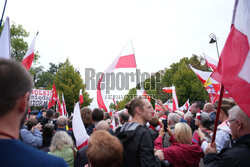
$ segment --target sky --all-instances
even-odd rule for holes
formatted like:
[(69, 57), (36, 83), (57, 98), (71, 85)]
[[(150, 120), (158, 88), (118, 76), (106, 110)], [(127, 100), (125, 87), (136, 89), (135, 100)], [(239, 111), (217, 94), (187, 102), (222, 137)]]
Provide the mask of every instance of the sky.
[[(201, 55), (205, 53), (216, 60), (218, 60), (218, 58), (215, 44), (209, 44), (210, 39), (208, 34), (213, 33), (218, 37), (219, 53), (223, 48), (230, 29), (234, 3), (234, 0), (125, 0), (38, 0), (8, 0), (4, 17), (9, 16), (11, 23), (20, 24), (31, 34), (26, 40), (30, 44), (37, 31), (39, 31), (35, 48), (41, 55), (39, 62), (47, 69), (50, 62), (56, 63), (63, 62), (68, 58), (72, 65), (79, 70), (83, 79), (85, 78), (85, 68), (92, 68), (99, 72), (103, 72), (112, 62), (129, 40), (132, 40), (137, 64), (137, 68), (144, 72), (156, 72), (170, 66), (172, 63), (177, 62), (184, 57), (191, 57), (192, 54)], [(88, 91), (93, 99), (97, 91)], [(0, 12), (3, 8), (4, 0), (0, 0)]]

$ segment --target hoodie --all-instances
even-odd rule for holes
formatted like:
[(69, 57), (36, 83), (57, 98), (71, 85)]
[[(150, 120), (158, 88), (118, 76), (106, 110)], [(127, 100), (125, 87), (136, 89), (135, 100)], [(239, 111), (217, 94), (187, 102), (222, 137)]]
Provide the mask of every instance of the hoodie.
[(173, 136), (169, 137), (171, 138), (169, 139), (172, 144), (172, 145), (166, 148), (162, 148), (162, 137), (159, 136), (155, 141), (155, 148), (158, 149), (162, 149), (162, 150), (164, 154), (164, 159), (169, 161), (170, 165), (174, 167), (198, 167), (199, 165), (200, 159), (204, 156), (203, 152), (201, 148), (198, 144), (180, 144), (175, 141)]
[(154, 155), (154, 144), (152, 135), (149, 128), (136, 122), (126, 122), (122, 127), (120, 131), (117, 135), (123, 145), (124, 149), (123, 160), (123, 167), (151, 167), (160, 166), (161, 164), (160, 160), (156, 157)]

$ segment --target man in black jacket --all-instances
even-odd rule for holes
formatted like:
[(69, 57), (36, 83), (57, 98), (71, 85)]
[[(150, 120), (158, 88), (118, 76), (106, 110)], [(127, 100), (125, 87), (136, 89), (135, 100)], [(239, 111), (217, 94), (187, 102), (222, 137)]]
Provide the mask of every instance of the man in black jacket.
[(232, 148), (224, 149), (217, 155), (217, 151), (216, 146), (214, 143), (211, 145), (209, 144), (206, 150), (207, 155), (205, 156), (204, 160), (205, 166), (210, 167), (226, 167), (224, 166), (231, 167), (238, 166), (245, 167), (250, 166), (250, 160), (249, 162), (250, 152), (250, 118), (241, 110), (239, 106), (236, 106), (229, 110), (229, 118), (227, 122), (227, 124), (230, 128), (232, 132), (232, 139), (235, 140)]
[(122, 167), (150, 167), (161, 166), (161, 163), (159, 159), (163, 160), (164, 158), (163, 154), (159, 152), (155, 152), (157, 156), (154, 155), (154, 142), (153, 137), (149, 129), (145, 126), (146, 122), (150, 121), (152, 119), (152, 115), (154, 111), (151, 104), (147, 99), (140, 97), (138, 98), (136, 97), (128, 103), (125, 107), (128, 111), (132, 118), (132, 122), (128, 122), (124, 124), (120, 131), (120, 132), (117, 136), (122, 143), (124, 148), (123, 163)]

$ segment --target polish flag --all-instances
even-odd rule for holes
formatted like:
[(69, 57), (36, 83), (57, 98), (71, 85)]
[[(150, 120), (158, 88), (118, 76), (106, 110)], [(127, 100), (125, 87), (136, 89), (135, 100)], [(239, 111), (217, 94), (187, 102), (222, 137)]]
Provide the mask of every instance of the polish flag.
[(87, 133), (81, 117), (80, 111), (80, 107), (78, 101), (76, 105), (75, 104), (74, 110), (72, 124), (73, 131), (76, 142), (76, 146), (78, 150), (88, 144), (89, 135)]
[(35, 41), (38, 34), (38, 31), (30, 46), (21, 63), (27, 70), (29, 70), (32, 64), (34, 58), (35, 48)]
[(143, 86), (141, 84), (141, 89), (139, 90), (137, 90), (137, 96), (142, 96), (146, 98), (150, 101), (151, 101), (151, 97), (147, 94)]
[(188, 99), (185, 104), (181, 107), (179, 108), (183, 111), (184, 110), (187, 110), (189, 107), (190, 106), (189, 99)]
[(52, 92), (52, 96), (50, 100), (48, 105), (48, 109), (55, 105), (55, 103), (58, 98), (57, 97), (56, 87), (54, 81), (53, 83)]
[(111, 123), (111, 127), (114, 132), (115, 132), (116, 126), (114, 116)]
[(65, 116), (63, 105), (62, 103), (60, 107), (61, 107), (62, 114), (60, 115)]
[(79, 99), (80, 107), (81, 105), (84, 101), (82, 91), (82, 89), (80, 89), (79, 92)]
[(64, 114), (65, 116), (67, 112), (66, 107), (66, 103), (65, 102), (63, 92), (62, 95), (62, 102)]
[(61, 115), (64, 115), (62, 110), (61, 107), (60, 99), (59, 98), (59, 93), (58, 95), (57, 98), (58, 96), (57, 105), (57, 112), (60, 112)]
[(97, 87), (97, 101), (99, 108), (103, 109), (108, 112), (108, 107), (109, 107), (106, 101), (104, 102), (105, 97), (106, 93), (106, 89), (105, 88), (101, 88), (101, 83), (106, 83), (104, 84), (109, 85), (110, 80), (108, 75), (106, 74), (109, 74), (115, 70), (115, 69), (122, 68), (136, 68), (136, 64), (134, 52), (131, 41), (130, 40), (113, 62), (105, 71), (100, 78)]
[(218, 62), (209, 56), (205, 54), (204, 53), (205, 60), (208, 67), (212, 68), (213, 71), (217, 68)]
[(11, 51), (10, 36), (10, 32), (9, 17), (7, 17), (5, 21), (5, 24), (2, 31), (0, 38), (0, 58), (10, 59), (11, 57)]
[(167, 93), (172, 93), (172, 96), (173, 106), (172, 110), (175, 111), (179, 108), (178, 105), (178, 99), (177, 98), (175, 86), (171, 86), (173, 87), (165, 87), (164, 86), (163, 91)]
[(157, 103), (155, 101), (155, 110), (158, 111), (163, 111), (162, 107)]
[(225, 88), (241, 108), (250, 118), (250, 95), (245, 93), (250, 92), (250, 54), (249, 50), (250, 38), (250, 0), (239, 0), (241, 1), (236, 0), (235, 3), (234, 12), (232, 22), (231, 30), (229, 34), (219, 60), (219, 63), (217, 68), (212, 75), (214, 78), (224, 85)]
[(164, 87), (163, 90), (164, 92), (168, 93), (172, 93), (172, 87)]

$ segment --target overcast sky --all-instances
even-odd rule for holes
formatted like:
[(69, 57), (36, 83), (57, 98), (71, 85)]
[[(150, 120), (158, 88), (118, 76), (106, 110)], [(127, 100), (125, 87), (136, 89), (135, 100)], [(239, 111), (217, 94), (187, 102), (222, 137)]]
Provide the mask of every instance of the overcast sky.
[[(22, 25), (31, 35), (25, 40), (30, 44), (37, 31), (39, 31), (36, 43), (36, 50), (41, 54), (40, 62), (45, 68), (49, 68), (49, 62), (57, 63), (65, 61), (68, 57), (73, 66), (79, 69), (84, 80), (84, 74), (85, 68), (94, 68), (97, 72), (101, 72), (105, 70), (119, 53), (126, 43), (131, 39), (133, 43), (137, 65), (141, 71), (154, 72), (161, 70), (184, 57), (190, 57), (194, 54), (201, 55), (205, 53), (217, 60), (217, 54), (215, 44), (209, 44), (209, 34), (214, 33), (218, 38), (219, 51), (221, 52), (230, 29), (234, 0), (8, 0), (5, 15), (10, 17), (10, 22), (14, 22)], [(3, 8), (4, 0), (0, 0), (0, 12)], [(89, 92), (93, 98), (95, 93)]]

